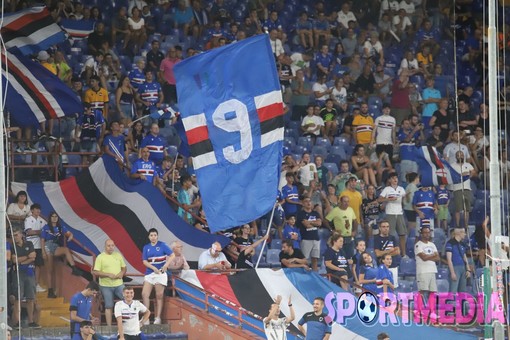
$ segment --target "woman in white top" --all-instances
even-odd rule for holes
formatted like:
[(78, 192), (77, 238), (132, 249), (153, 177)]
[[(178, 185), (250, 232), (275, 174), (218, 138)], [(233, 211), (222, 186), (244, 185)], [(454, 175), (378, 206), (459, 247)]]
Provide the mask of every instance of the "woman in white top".
[(8, 206), (7, 213), (9, 219), (13, 227), (17, 226), (23, 228), (23, 222), (26, 217), (30, 215), (30, 207), (28, 203), (27, 194), (25, 191), (19, 191), (16, 196), (13, 203)]
[(133, 49), (134, 53), (137, 54), (143, 44), (147, 39), (144, 19), (141, 15), (141, 11), (137, 7), (133, 7), (131, 17), (128, 18), (128, 23), (129, 29), (131, 33), (130, 41), (134, 44)]
[(411, 51), (407, 51), (404, 58), (402, 59), (399, 70), (398, 71), (398, 75), (400, 75), (403, 69), (407, 69), (409, 71), (409, 75), (411, 76), (418, 73), (421, 73), (418, 62), (413, 52)]
[(332, 89), (331, 95), (330, 96), (333, 101), (335, 106), (339, 112), (346, 112), (347, 110), (347, 92), (344, 86), (343, 79), (338, 77), (335, 81), (335, 85)]

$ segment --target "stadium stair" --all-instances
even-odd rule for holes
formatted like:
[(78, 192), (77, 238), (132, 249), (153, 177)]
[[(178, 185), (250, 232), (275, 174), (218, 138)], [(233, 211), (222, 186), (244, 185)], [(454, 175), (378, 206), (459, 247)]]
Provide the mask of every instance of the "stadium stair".
[(69, 326), (69, 322), (67, 321), (69, 318), (69, 303), (64, 301), (64, 297), (59, 297), (52, 299), (47, 298), (47, 292), (43, 292), (41, 293), (37, 293), (37, 302), (41, 310), (41, 314), (39, 324), (43, 327), (64, 327)]

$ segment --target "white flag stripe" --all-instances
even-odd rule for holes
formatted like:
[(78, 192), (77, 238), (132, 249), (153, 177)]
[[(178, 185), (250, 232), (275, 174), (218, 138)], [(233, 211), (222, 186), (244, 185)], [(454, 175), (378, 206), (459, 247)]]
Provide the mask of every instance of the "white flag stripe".
[(277, 103), (282, 103), (283, 101), (282, 95), (281, 91), (277, 90), (278, 91), (273, 91), (257, 96), (254, 98), (255, 104), (256, 109), (257, 109)]
[(261, 136), (261, 147), (264, 147), (271, 144), (276, 142), (281, 141), (284, 139), (284, 127), (283, 127), (276, 129), (262, 135)]
[(198, 127), (206, 126), (207, 125), (206, 121), (206, 117), (204, 113), (199, 114), (191, 116), (183, 118), (182, 117), (182, 121), (186, 131), (189, 131)]
[(203, 167), (210, 165), (217, 164), (217, 160), (213, 151), (197, 156), (193, 157), (193, 165), (195, 170), (197, 170)]

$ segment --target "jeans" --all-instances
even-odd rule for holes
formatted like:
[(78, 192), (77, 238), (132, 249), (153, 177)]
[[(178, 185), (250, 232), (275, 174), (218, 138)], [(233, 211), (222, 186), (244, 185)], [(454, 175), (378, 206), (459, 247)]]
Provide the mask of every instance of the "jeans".
[(466, 286), (467, 282), (466, 273), (466, 266), (464, 265), (460, 265), (458, 266), (454, 266), (454, 270), (457, 277), (457, 281), (452, 281), (450, 276), (449, 288), (449, 292), (453, 293), (462, 292), (466, 292)]

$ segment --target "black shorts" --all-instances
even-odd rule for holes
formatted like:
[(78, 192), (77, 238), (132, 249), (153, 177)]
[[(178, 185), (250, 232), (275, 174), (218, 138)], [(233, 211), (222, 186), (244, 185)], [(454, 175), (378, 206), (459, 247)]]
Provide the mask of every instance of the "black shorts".
[(40, 267), (44, 266), (44, 261), (42, 253), (42, 249), (35, 249), (36, 255), (35, 262), (34, 260), (34, 265)]
[(416, 221), (417, 215), (416, 211), (412, 210), (404, 210), (404, 213), (406, 218), (408, 222), (414, 222)]

